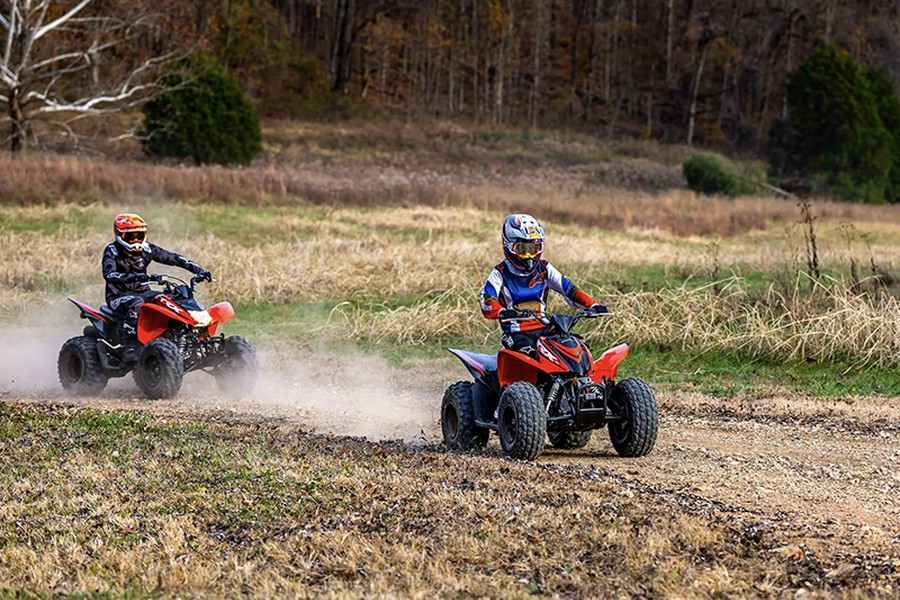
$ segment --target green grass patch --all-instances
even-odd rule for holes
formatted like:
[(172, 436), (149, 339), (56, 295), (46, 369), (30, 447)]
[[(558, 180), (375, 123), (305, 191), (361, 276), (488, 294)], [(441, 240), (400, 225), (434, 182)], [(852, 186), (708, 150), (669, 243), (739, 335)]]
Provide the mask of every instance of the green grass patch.
[(114, 214), (109, 214), (92, 206), (86, 208), (73, 203), (66, 203), (51, 208), (30, 210), (14, 210), (10, 211), (0, 208), (0, 233), (37, 233), (43, 235), (60, 237), (64, 238), (90, 231), (97, 231), (105, 229), (111, 231)]
[(235, 305), (236, 318), (225, 326), (229, 335), (240, 335), (250, 338), (280, 338), (297, 339), (318, 337), (323, 327), (328, 325), (332, 318), (332, 313), (339, 302), (311, 302), (300, 301), (280, 304), (266, 303), (240, 303)]
[(175, 233), (184, 237), (202, 237), (210, 233), (223, 240), (237, 243), (245, 247), (251, 247), (274, 242), (301, 242), (315, 239), (320, 224), (328, 219), (327, 213), (320, 208), (300, 204), (255, 206), (240, 206), (209, 203), (204, 203), (194, 206), (186, 207), (190, 214), (189, 218), (172, 224)]
[(636, 376), (655, 384), (676, 389), (689, 389), (720, 397), (752, 397), (767, 396), (786, 391), (824, 398), (877, 395), (892, 396), (900, 395), (900, 373), (896, 369), (860, 368), (846, 362), (829, 364), (794, 361), (779, 362), (736, 355), (707, 353), (700, 355), (649, 347), (632, 348), (619, 373), (619, 377)]

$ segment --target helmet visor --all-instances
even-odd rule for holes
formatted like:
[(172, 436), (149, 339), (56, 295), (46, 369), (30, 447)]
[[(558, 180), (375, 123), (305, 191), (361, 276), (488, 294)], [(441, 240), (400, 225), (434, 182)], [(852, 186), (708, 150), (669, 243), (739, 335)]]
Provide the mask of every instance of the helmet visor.
[(512, 250), (519, 258), (537, 258), (542, 252), (543, 243), (539, 241), (529, 241), (527, 242), (517, 242), (512, 245)]
[(123, 241), (129, 244), (134, 244), (143, 243), (146, 236), (146, 232), (138, 230), (136, 231), (127, 231), (122, 234)]

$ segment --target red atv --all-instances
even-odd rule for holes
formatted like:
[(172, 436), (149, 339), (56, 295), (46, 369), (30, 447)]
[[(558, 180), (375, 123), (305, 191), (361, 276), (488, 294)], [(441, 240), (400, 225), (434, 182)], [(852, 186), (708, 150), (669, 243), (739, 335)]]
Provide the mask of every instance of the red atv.
[(77, 396), (95, 395), (104, 389), (109, 379), (123, 376), (132, 370), (138, 386), (149, 399), (171, 398), (179, 392), (185, 372), (204, 370), (213, 373), (221, 391), (233, 396), (242, 396), (255, 386), (258, 368), (255, 350), (248, 340), (239, 336), (215, 335), (219, 326), (234, 317), (234, 310), (230, 302), (222, 302), (205, 309), (194, 297), (194, 287), (201, 279), (195, 276), (188, 282), (166, 275), (151, 275), (151, 281), (163, 287), (161, 292), (140, 306), (137, 327), (137, 345), (124, 333), (122, 317), (103, 305), (97, 310), (72, 298), (67, 298), (81, 310), (81, 317), (90, 321), (80, 336), (71, 338), (63, 344), (58, 357), (58, 375), (64, 391)]
[(543, 315), (521, 310), (524, 319), (538, 317), (547, 328), (547, 332), (537, 340), (535, 357), (504, 348), (495, 356), (450, 349), (465, 365), (474, 378), (474, 382), (456, 382), (445, 391), (441, 409), (441, 424), (445, 446), (455, 449), (471, 449), (485, 446), (491, 430), (497, 431), (503, 451), (511, 457), (532, 461), (543, 451), (546, 436), (556, 448), (571, 449), (581, 448), (589, 442), (593, 430), (608, 425), (611, 443), (619, 456), (634, 457), (647, 455), (655, 444), (658, 428), (658, 413), (655, 399), (648, 385), (638, 378), (628, 378), (616, 383), (615, 378), (619, 365), (628, 353), (628, 346), (623, 344), (610, 348), (594, 362), (587, 344), (571, 330), (580, 319), (605, 315), (583, 310), (576, 314)]

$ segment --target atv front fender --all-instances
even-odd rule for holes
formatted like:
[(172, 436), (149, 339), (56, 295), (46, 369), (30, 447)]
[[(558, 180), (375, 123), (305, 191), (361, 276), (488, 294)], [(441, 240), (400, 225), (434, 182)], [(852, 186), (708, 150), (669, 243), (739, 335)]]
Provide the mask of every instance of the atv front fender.
[[(142, 304), (140, 308), (137, 329), (137, 337), (139, 342), (144, 345), (166, 332), (169, 328), (170, 321), (172, 320), (193, 326), (198, 323), (188, 312), (169, 301), (166, 306), (149, 302)], [(178, 312), (169, 307), (174, 307)]]
[(594, 363), (594, 369), (591, 375), (592, 380), (598, 383), (603, 383), (603, 379), (610, 380), (615, 380), (616, 374), (620, 363), (624, 360), (628, 353), (629, 349), (627, 344), (620, 344), (604, 352)]

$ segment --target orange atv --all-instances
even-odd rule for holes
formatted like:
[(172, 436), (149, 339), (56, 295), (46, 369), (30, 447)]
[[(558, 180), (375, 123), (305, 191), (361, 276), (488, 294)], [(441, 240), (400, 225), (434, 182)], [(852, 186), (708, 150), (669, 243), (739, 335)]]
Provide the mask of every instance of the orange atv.
[(584, 310), (574, 315), (563, 314), (547, 315), (525, 311), (521, 318), (539, 318), (545, 326), (545, 334), (538, 338), (534, 357), (505, 348), (495, 355), (478, 354), (460, 350), (450, 349), (463, 363), (474, 378), (474, 382), (462, 381), (451, 385), (444, 394), (441, 410), (441, 424), (445, 446), (455, 449), (471, 449), (485, 446), (492, 430), (497, 432), (503, 452), (514, 458), (533, 460), (543, 451), (546, 436), (556, 448), (571, 449), (581, 448), (589, 442), (593, 431), (607, 425), (612, 446), (620, 456), (635, 457), (648, 454), (655, 444), (658, 430), (658, 412), (652, 390), (640, 379), (628, 378), (616, 383), (615, 378), (619, 365), (628, 353), (628, 345), (622, 344), (605, 351), (595, 362), (584, 339), (571, 331), (579, 320), (605, 315)]
[(137, 343), (123, 332), (123, 318), (104, 305), (99, 310), (71, 298), (67, 298), (81, 310), (81, 317), (90, 321), (81, 335), (70, 339), (63, 344), (58, 357), (58, 375), (64, 391), (77, 396), (95, 395), (104, 389), (109, 379), (123, 376), (132, 370), (138, 386), (149, 399), (171, 398), (179, 392), (185, 372), (204, 370), (213, 373), (221, 391), (233, 396), (240, 396), (249, 392), (255, 384), (258, 368), (255, 349), (244, 337), (217, 335), (219, 325), (230, 320), (235, 314), (231, 303), (222, 302), (205, 309), (194, 297), (194, 287), (201, 279), (195, 276), (188, 282), (166, 275), (151, 275), (151, 281), (163, 287), (161, 292), (140, 306), (137, 324)]

